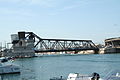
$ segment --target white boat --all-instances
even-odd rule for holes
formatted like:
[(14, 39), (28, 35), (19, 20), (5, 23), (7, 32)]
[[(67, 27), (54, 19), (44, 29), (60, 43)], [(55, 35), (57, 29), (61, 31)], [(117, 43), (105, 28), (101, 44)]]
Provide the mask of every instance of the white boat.
[(120, 80), (120, 70), (115, 70), (113, 71), (112, 71), (109, 73), (104, 76), (106, 77), (100, 78), (100, 75), (99, 74), (94, 72), (92, 75), (83, 75), (79, 73), (70, 73), (67, 78), (68, 79), (65, 79), (61, 77), (54, 77), (49, 80)]
[(89, 76), (90, 75), (84, 75), (77, 73), (70, 73), (68, 76), (67, 80), (104, 80), (102, 79), (101, 79), (98, 73), (93, 73), (93, 74)]
[(91, 80), (91, 77), (86, 75), (82, 75), (78, 73), (70, 73), (68, 76), (67, 80)]
[(84, 75), (77, 73), (70, 73), (67, 78), (68, 79), (61, 78), (63, 77), (58, 78), (54, 77), (56, 78), (52, 78), (49, 80), (103, 80), (101, 79), (100, 78), (100, 77), (98, 73), (93, 73), (93, 74), (89, 76), (90, 75)]
[(67, 79), (61, 77), (63, 76), (59, 77), (54, 77), (49, 80), (120, 80), (120, 70), (114, 70), (112, 71), (107, 74), (102, 78), (99, 77), (101, 76), (97, 73), (95, 72), (91, 74), (93, 75), (83, 75), (79, 73), (70, 73), (67, 78)]
[(115, 70), (111, 72), (107, 75), (106, 74), (104, 78), (100, 78), (99, 74), (97, 73), (93, 73), (93, 74), (89, 76), (90, 75), (82, 75), (78, 73), (70, 73), (68, 76), (67, 80), (120, 80), (120, 70)]
[(0, 74), (5, 74), (16, 73), (20, 73), (20, 67), (12, 64), (10, 65), (4, 65), (0, 64)]
[(20, 66), (13, 64), (9, 64), (6, 62), (2, 63), (1, 61), (0, 64), (0, 74), (7, 74), (16, 73), (20, 73)]

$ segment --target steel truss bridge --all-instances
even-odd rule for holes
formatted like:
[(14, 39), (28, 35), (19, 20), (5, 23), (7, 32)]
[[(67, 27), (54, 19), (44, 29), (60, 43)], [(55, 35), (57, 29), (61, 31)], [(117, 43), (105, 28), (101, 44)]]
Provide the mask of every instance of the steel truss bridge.
[(80, 51), (90, 50), (94, 50), (96, 54), (97, 52), (98, 54), (99, 48), (91, 41), (93, 40), (74, 40), (60, 39), (45, 39), (41, 38), (32, 32), (25, 32), (26, 36), (27, 34), (26, 38), (29, 37), (34, 40), (34, 48), (36, 53), (49, 52), (58, 52), (71, 51), (75, 51), (75, 53), (79, 52)]

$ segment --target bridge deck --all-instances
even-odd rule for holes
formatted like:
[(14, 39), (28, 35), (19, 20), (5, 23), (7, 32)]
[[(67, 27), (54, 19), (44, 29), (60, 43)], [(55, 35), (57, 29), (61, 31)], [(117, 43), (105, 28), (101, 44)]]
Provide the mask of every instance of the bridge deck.
[(80, 51), (91, 50), (98, 51), (100, 49), (96, 48), (85, 48), (81, 49), (83, 48), (79, 49), (74, 49), (70, 48), (72, 49), (67, 49), (63, 50), (65, 49), (61, 50), (51, 50), (53, 49), (49, 50), (35, 50), (35, 53), (46, 52), (58, 52), (71, 51)]

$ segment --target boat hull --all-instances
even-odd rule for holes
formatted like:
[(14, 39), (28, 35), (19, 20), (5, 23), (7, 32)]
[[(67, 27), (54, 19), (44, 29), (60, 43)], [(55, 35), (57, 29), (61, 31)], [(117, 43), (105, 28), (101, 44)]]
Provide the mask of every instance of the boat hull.
[(20, 73), (20, 69), (19, 66), (13, 65), (8, 65), (4, 66), (0, 66), (0, 74), (11, 74)]
[(110, 53), (120, 53), (120, 48), (106, 48), (104, 52), (105, 54)]

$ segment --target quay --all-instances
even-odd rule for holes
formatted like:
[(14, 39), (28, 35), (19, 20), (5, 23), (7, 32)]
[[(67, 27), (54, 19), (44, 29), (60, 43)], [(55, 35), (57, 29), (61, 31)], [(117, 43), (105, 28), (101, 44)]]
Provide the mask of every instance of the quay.
[(6, 49), (0, 53), (2, 53), (2, 56), (17, 57), (34, 57), (35, 55), (35, 53), (40, 53), (55, 52), (65, 52), (72, 51), (76, 54), (80, 52), (81, 51), (86, 51), (91, 50), (95, 53), (93, 54), (98, 54), (99, 50), (99, 48), (91, 41), (93, 40), (76, 40), (60, 39), (44, 39), (40, 37), (34, 33), (33, 32), (29, 32), (21, 31), (23, 32), (18, 32), (18, 34), (12, 34), (11, 37), (11, 43), (12, 45), (10, 49)]

